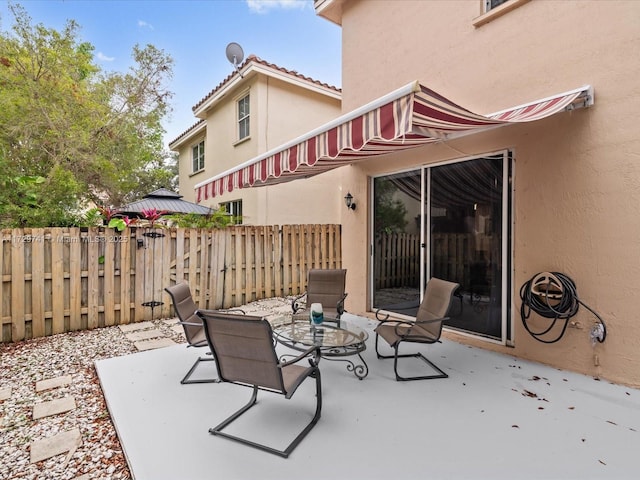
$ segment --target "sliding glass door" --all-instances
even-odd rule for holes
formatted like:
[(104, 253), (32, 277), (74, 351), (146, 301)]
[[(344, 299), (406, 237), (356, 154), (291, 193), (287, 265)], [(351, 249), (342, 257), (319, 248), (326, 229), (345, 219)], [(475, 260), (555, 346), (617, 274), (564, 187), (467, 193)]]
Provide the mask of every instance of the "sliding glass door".
[(413, 318), (428, 279), (433, 276), (460, 283), (461, 287), (457, 294), (447, 327), (505, 342), (510, 337), (509, 306), (510, 258), (510, 160), (507, 152), (499, 154), (441, 165), (375, 178), (373, 182), (374, 208), (373, 277), (373, 306)]
[(422, 176), (424, 172), (420, 169), (374, 179), (373, 193), (374, 197), (373, 250), (373, 306), (377, 308), (383, 306), (397, 313), (414, 316), (420, 301), (423, 287), (421, 265), (423, 239), (421, 233), (421, 220)]

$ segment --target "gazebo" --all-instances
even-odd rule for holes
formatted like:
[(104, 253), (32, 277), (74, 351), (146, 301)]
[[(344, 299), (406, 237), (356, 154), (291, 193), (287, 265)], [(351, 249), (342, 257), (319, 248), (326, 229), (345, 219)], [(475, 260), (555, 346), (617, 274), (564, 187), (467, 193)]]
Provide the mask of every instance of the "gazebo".
[(183, 200), (181, 195), (165, 188), (160, 188), (148, 194), (141, 200), (127, 204), (117, 209), (119, 214), (134, 217), (141, 217), (143, 210), (156, 210), (168, 214), (178, 213), (208, 215), (212, 213), (212, 209), (207, 207)]

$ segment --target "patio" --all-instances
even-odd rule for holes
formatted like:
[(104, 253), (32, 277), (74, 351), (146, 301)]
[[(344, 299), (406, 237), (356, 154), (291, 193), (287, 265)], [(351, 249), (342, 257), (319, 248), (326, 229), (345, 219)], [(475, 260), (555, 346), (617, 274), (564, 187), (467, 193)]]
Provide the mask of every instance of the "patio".
[[(225, 384), (180, 385), (179, 381), (203, 350), (180, 345), (97, 361), (96, 367), (110, 412), (135, 480), (190, 479), (343, 479), (415, 479), (419, 478), (486, 479), (583, 479), (598, 478), (617, 479), (638, 478), (640, 471), (636, 457), (640, 449), (640, 391), (449, 341), (423, 348), (427, 356), (451, 376), (447, 379), (409, 382), (395, 382), (391, 360), (378, 360), (375, 356), (372, 331), (376, 321), (349, 315), (369, 331), (368, 349), (362, 354), (369, 367), (369, 375), (360, 382), (342, 362), (322, 361), (323, 409), (320, 421), (287, 460), (208, 434), (208, 430), (249, 400), (251, 389)], [(314, 386), (307, 380), (290, 401), (263, 391), (258, 397), (258, 405), (234, 424), (233, 431), (280, 447), (312, 415)], [(215, 367), (210, 361), (200, 365), (199, 375), (215, 375)], [(425, 365), (416, 360), (415, 368), (424, 369)]]

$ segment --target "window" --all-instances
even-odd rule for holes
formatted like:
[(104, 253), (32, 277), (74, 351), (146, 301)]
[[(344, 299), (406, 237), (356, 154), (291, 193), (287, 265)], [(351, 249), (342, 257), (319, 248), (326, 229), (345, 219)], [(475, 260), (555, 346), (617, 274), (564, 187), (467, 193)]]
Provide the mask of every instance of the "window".
[(242, 140), (250, 135), (250, 97), (248, 93), (247, 95), (238, 101), (238, 140)]
[(485, 12), (487, 12), (501, 5), (502, 4), (507, 2), (509, 0), (485, 0)]
[(233, 224), (242, 224), (242, 200), (234, 200), (236, 201), (224, 202), (220, 203), (220, 208), (224, 208), (227, 214), (233, 217)]
[(204, 169), (205, 163), (204, 140), (192, 147), (192, 172), (195, 173), (200, 171)]
[(529, 2), (531, 0), (482, 0), (483, 9), (483, 13), (478, 17), (473, 20), (473, 24), (476, 28), (488, 23), (495, 19), (504, 15), (516, 9)]

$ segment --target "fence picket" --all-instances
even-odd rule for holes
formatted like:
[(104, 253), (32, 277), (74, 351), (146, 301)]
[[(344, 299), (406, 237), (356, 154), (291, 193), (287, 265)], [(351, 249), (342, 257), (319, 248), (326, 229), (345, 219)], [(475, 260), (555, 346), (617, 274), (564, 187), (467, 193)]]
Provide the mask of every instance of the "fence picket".
[(83, 287), (82, 262), (82, 250), (80, 229), (76, 227), (70, 228), (67, 236), (69, 248), (69, 307), (70, 311), (69, 318), (69, 331), (81, 330), (82, 326), (82, 295)]
[[(24, 299), (25, 284), (24, 251), (24, 231), (21, 229), (15, 229), (12, 237), (11, 246), (11, 269), (12, 273), (11, 290), (11, 306), (12, 328), (12, 336), (17, 340), (21, 340), (25, 339), (26, 329)], [(12, 280), (15, 273), (15, 281)]]
[(64, 332), (65, 316), (64, 310), (65, 300), (69, 298), (68, 294), (68, 290), (65, 286), (64, 263), (64, 236), (63, 231), (57, 234), (50, 230), (51, 258), (51, 299), (52, 303), (51, 310), (51, 333), (56, 334)]
[(111, 326), (115, 324), (115, 278), (116, 264), (118, 259), (116, 256), (116, 235), (111, 235), (97, 234), (97, 238), (102, 245), (100, 246), (104, 249), (104, 253), (99, 262), (103, 267), (103, 290), (102, 294), (104, 299), (104, 326)]
[[(33, 337), (40, 337), (46, 335), (45, 324), (45, 308), (44, 304), (45, 284), (45, 246), (44, 229), (32, 229), (29, 234), (30, 242), (30, 254), (31, 258), (29, 270), (31, 279), (29, 287), (31, 294), (31, 327)], [(43, 288), (33, 288), (34, 285), (41, 285)], [(29, 256), (29, 249), (25, 249), (25, 253)]]
[(121, 234), (120, 255), (119, 275), (120, 277), (120, 311), (119, 324), (128, 324), (131, 320), (131, 270), (129, 267), (131, 264), (131, 252), (134, 247), (131, 235), (126, 232)]

